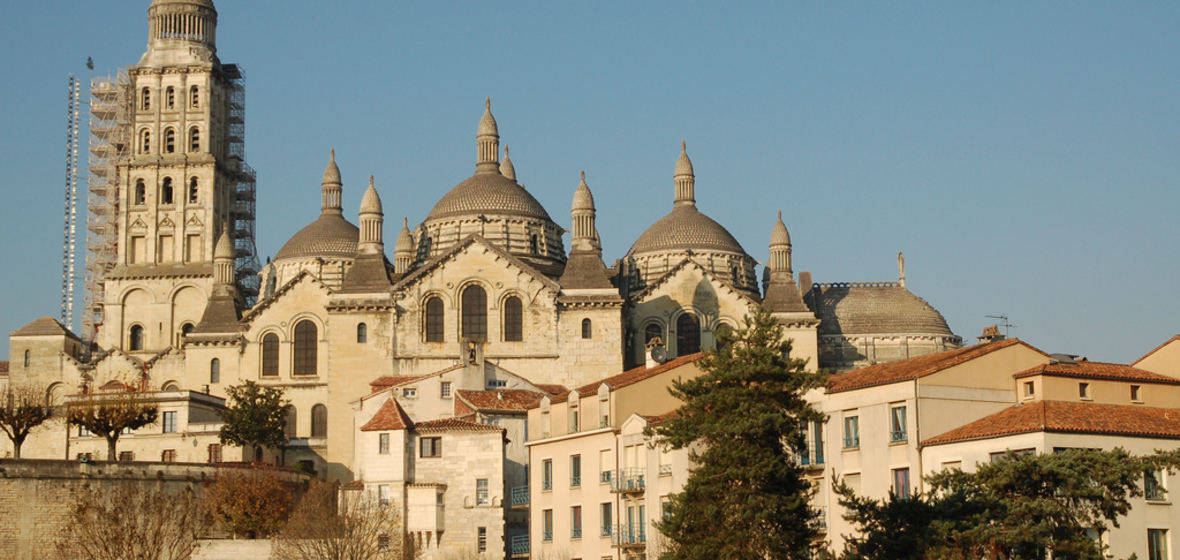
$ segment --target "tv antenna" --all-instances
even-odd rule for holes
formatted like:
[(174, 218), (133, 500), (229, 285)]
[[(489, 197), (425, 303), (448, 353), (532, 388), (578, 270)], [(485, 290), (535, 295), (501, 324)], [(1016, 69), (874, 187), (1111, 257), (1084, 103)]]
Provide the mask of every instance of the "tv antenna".
[(985, 318), (992, 318), (999, 319), (1003, 321), (1002, 325), (1005, 330), (1004, 334), (1005, 338), (1008, 338), (1010, 328), (1018, 328), (1018, 326), (1010, 323), (1009, 318), (1005, 313), (1000, 315), (986, 315)]

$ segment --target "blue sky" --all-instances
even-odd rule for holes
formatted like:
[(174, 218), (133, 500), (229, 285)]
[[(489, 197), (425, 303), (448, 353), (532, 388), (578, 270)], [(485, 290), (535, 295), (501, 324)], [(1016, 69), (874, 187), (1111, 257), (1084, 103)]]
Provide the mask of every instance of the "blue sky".
[[(1173, 2), (808, 3), (564, 2), (222, 2), (218, 33), (219, 57), (243, 66), (247, 76), (247, 153), (259, 177), (259, 250), (272, 256), (288, 237), (319, 214), (319, 181), (329, 148), (336, 147), (351, 219), (371, 173), (386, 205), (386, 239), (394, 239), (403, 215), (417, 224), (444, 193), (474, 171), (476, 125), (488, 95), (521, 180), (558, 222), (568, 226), (570, 201), (582, 169), (594, 193), (608, 265), (672, 205), (672, 170), (683, 138), (696, 167), (698, 206), (732, 231), (752, 256), (763, 261), (776, 210), (781, 210), (792, 235), (795, 271), (809, 270), (819, 282), (896, 280), (896, 252), (907, 254), (907, 286), (942, 312), (955, 332), (972, 343), (992, 315), (1008, 314), (1019, 337), (1047, 351), (1081, 354), (1093, 360), (1131, 361), (1180, 331), (1180, 195), (1180, 4)], [(146, 2), (41, 0), (8, 5), (0, 30), (0, 237), (6, 272), (0, 275), (0, 331), (6, 333), (59, 309), (67, 74), (90, 78), (84, 61), (93, 56), (98, 76), (137, 62), (147, 45)]]

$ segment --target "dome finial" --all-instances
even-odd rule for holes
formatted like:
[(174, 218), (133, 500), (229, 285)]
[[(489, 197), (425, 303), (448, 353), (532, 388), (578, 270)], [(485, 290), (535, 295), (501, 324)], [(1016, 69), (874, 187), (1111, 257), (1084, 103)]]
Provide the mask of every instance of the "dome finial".
[(334, 147), (330, 151), (330, 160), (325, 169), (322, 182), (322, 213), (329, 213), (342, 214), (342, 182), (340, 170), (335, 160)]
[(490, 111), (490, 96), (485, 97), (485, 109), (489, 111)]
[(686, 141), (682, 140), (682, 151), (677, 161), (674, 172), (675, 197), (674, 202), (674, 206), (695, 206), (695, 178), (693, 166), (686, 152)]
[(500, 174), (509, 179), (509, 180), (516, 181), (517, 179), (513, 163), (509, 157), (509, 148), (505, 143), (504, 152), (504, 157), (500, 164)]
[(495, 119), (490, 110), (490, 96), (485, 99), (485, 111), (479, 123), (477, 130), (477, 172), (499, 172), (499, 140), (498, 127)]

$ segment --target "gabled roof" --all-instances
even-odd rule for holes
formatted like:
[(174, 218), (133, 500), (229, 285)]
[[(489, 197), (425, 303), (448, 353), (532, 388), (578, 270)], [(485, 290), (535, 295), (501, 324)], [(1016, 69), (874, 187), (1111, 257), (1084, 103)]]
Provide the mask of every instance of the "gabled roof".
[(1158, 346), (1131, 364), (1132, 365), (1136, 365), (1140, 362), (1146, 359), (1167, 346), (1171, 344), (1176, 342), (1180, 342), (1180, 335), (1176, 335), (1171, 338)]
[(331, 292), (319, 279), (305, 270), (301, 270), (287, 282), (276, 290), (271, 296), (257, 302), (241, 319), (242, 323), (247, 323), (261, 314), (264, 310), (268, 308), (283, 295), (292, 290), (304, 277), (308, 277), (314, 284), (318, 285), (327, 292)]
[(1170, 377), (1139, 369), (1129, 365), (1082, 361), (1073, 364), (1061, 363), (1045, 364), (1014, 374), (1016, 379), (1040, 375), (1056, 377), (1065, 377), (1091, 379), (1136, 381), (1148, 383), (1180, 385), (1180, 379)]
[[(697, 361), (703, 357), (704, 353), (696, 353), (674, 359), (649, 369), (644, 366), (637, 367), (617, 375), (584, 385), (576, 389), (579, 396), (597, 394), (600, 386), (606, 384), (612, 389), (622, 388), (656, 376), (689, 363)], [(550, 402), (565, 402), (568, 398), (570, 391), (553, 398)]]
[(533, 384), (539, 389), (552, 396), (564, 394), (569, 392), (568, 388), (559, 384)]
[(414, 424), (402, 408), (395, 398), (389, 398), (366, 424), (359, 429), (366, 432), (373, 431), (388, 431), (408, 429), (413, 428)]
[(740, 298), (746, 300), (749, 304), (756, 305), (761, 303), (756, 288), (752, 292), (735, 286), (727, 281), (714, 275), (707, 269), (692, 259), (692, 255), (688, 255), (653, 282), (649, 284), (642, 290), (631, 297), (632, 301), (641, 301), (669, 280), (680, 271), (690, 266), (697, 268), (706, 278), (717, 285), (730, 290)]
[(494, 425), (478, 423), (454, 418), (440, 419), (420, 422), (415, 425), (414, 430), (419, 433), (444, 432), (503, 432), (503, 428)]
[(441, 254), (427, 261), (422, 265), (407, 275), (394, 286), (394, 291), (400, 291), (405, 289), (447, 262), (460, 252), (477, 242), (481, 245), (530, 275), (539, 282), (555, 292), (559, 291), (560, 287), (557, 282), (548, 277), (531, 265), (501, 249), (478, 234), (471, 234), (463, 240)]
[(828, 383), (828, 393), (833, 393), (893, 383), (921, 378), (986, 355), (1005, 348), (1020, 345), (1046, 356), (1043, 352), (1015, 338), (1013, 338), (893, 362), (869, 366), (833, 376)]
[(517, 389), (496, 389), (483, 391), (469, 390), (457, 390), (458, 399), (473, 411), (507, 413), (518, 413), (526, 411), (530, 407), (536, 406), (546, 394), (533, 391)]
[(1175, 409), (1153, 408), (1131, 405), (1118, 405), (1072, 402), (1041, 401), (1036, 403), (1018, 405), (922, 442), (926, 446), (1036, 432), (1070, 433), (1172, 439), (1180, 439), (1180, 410)]
[[(436, 374), (429, 374), (418, 376), (382, 376), (370, 382), (371, 392), (376, 393), (389, 388), (401, 386), (423, 379)], [(435, 372), (438, 374), (458, 368), (453, 367), (441, 372)]]
[(14, 337), (25, 336), (66, 336), (80, 341), (80, 338), (69, 330), (61, 323), (49, 316), (45, 316), (40, 318), (17, 330), (9, 334)]

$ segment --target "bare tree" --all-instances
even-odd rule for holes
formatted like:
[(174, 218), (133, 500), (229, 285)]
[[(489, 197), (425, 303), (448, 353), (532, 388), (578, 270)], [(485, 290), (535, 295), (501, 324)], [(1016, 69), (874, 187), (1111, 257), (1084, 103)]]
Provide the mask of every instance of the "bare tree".
[(41, 425), (53, 416), (52, 403), (48, 402), (47, 390), (45, 386), (33, 383), (19, 384), (8, 382), (0, 395), (0, 428), (14, 444), (14, 458), (21, 458), (22, 445), (32, 430)]
[(57, 540), (55, 557), (88, 560), (189, 560), (196, 546), (196, 539), (209, 527), (208, 516), (203, 513), (199, 498), (191, 488), (171, 490), (159, 482), (117, 481), (105, 480), (79, 488), (75, 493), (68, 520)]
[(312, 484), (275, 542), (274, 552), (276, 557), (293, 560), (376, 560), (409, 558), (401, 518), (396, 507), (380, 504), (376, 498), (362, 490), (348, 490), (338, 493), (338, 485), (317, 480)]
[(146, 393), (136, 390), (132, 386), (117, 382), (111, 382), (98, 391), (75, 397), (68, 403), (68, 420), (70, 425), (78, 425), (97, 435), (104, 437), (108, 445), (108, 461), (117, 460), (117, 441), (124, 430), (133, 430), (155, 423), (158, 415), (158, 407), (150, 401)]

